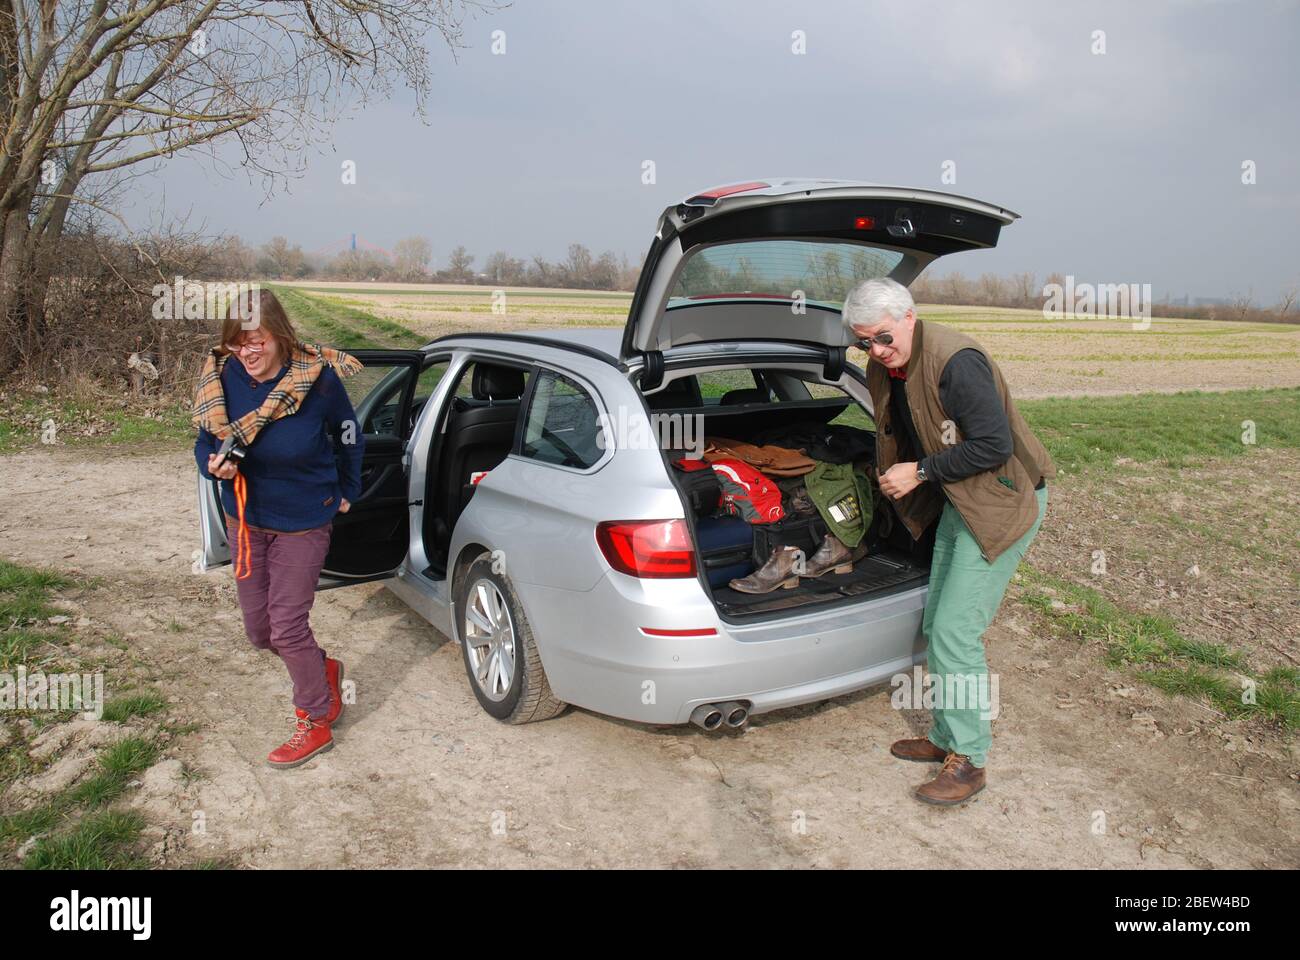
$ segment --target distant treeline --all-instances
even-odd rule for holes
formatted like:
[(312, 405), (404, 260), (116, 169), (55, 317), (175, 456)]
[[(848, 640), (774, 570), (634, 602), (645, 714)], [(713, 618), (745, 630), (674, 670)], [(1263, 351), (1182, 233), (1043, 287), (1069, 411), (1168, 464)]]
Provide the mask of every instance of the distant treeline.
[[(430, 242), (421, 236), (400, 240), (390, 252), (371, 249), (349, 249), (328, 257), (309, 254), (280, 236), (257, 248), (250, 247), (238, 238), (224, 238), (212, 244), (212, 276), (242, 276), (268, 280), (289, 279), (487, 284), (621, 291), (633, 290), (641, 267), (610, 251), (595, 256), (584, 244), (571, 244), (565, 259), (551, 262), (538, 255), (526, 260), (496, 250), (481, 263), (462, 245), (452, 249), (443, 267), (434, 267)], [(1045, 304), (1044, 286), (1055, 283), (1065, 287), (1065, 276), (1054, 272), (1041, 280), (1029, 271), (1005, 276), (989, 273), (970, 278), (958, 271), (938, 275), (925, 272), (910, 285), (916, 301), (925, 303), (1039, 309)], [(1296, 301), (1298, 288), (1294, 286), (1278, 304), (1258, 302), (1252, 294), (1237, 295), (1217, 303), (1183, 304), (1166, 300), (1151, 304), (1152, 316), (1256, 322), (1300, 322)], [(801, 289), (809, 299), (836, 301), (859, 279), (872, 275), (877, 264), (870, 258), (817, 257), (807, 275), (789, 278), (790, 290)], [(696, 260), (688, 263), (691, 292), (747, 290), (743, 258), (738, 271), (729, 272)]]
[(584, 244), (571, 244), (563, 261), (549, 261), (538, 255), (525, 261), (498, 250), (481, 262), (462, 245), (450, 251), (445, 267), (433, 267), (431, 244), (423, 237), (402, 238), (390, 252), (374, 249), (348, 249), (328, 257), (303, 252), (301, 245), (291, 245), (284, 237), (275, 237), (259, 248), (250, 247), (237, 238), (226, 238), (220, 243), (227, 276), (247, 276), (271, 280), (315, 278), (320, 280), (490, 284), (605, 290), (632, 290), (640, 267), (609, 251), (595, 256)]

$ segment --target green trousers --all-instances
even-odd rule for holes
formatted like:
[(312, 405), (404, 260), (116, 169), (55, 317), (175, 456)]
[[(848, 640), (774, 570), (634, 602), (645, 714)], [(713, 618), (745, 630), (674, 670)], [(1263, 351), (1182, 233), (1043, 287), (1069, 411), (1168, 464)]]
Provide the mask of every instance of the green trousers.
[(928, 672), (935, 685), (933, 689), (932, 725), (927, 738), (939, 748), (968, 756), (973, 766), (984, 767), (991, 742), (991, 720), (996, 711), (996, 685), (990, 685), (982, 636), (997, 612), (1009, 582), (1041, 524), (1047, 505), (1047, 488), (1035, 491), (1039, 506), (1039, 515), (1030, 529), (991, 563), (984, 560), (977, 542), (957, 510), (948, 502), (943, 508), (936, 535), (923, 628), (928, 644)]

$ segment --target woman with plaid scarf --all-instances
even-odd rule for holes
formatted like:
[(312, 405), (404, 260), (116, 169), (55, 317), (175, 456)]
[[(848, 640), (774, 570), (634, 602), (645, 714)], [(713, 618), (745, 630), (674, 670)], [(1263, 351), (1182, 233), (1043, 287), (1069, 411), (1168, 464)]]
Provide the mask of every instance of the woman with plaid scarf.
[[(254, 647), (270, 650), (282, 659), (294, 683), (294, 735), (268, 755), (269, 765), (279, 768), (295, 767), (333, 746), (330, 726), (341, 716), (343, 663), (326, 655), (316, 641), (308, 620), (318, 579), (329, 546), (335, 513), (347, 512), (360, 491), (360, 471), (364, 442), (355, 412), (340, 379), (362, 369), (359, 361), (343, 352), (300, 341), (281, 305), (271, 292), (256, 289), (233, 302), (216, 347), (210, 352), (199, 380), (192, 418), (199, 431), (194, 454), (201, 476), (218, 479), (234, 561), (237, 592), (248, 637)], [(220, 448), (228, 439), (242, 457), (219, 457)]]

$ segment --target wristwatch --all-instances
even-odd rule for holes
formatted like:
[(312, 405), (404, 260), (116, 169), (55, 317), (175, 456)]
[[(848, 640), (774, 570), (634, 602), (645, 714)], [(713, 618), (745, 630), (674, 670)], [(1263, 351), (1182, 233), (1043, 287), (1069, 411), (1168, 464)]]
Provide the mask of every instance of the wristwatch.
[(928, 482), (929, 479), (927, 475), (924, 467), (922, 464), (918, 463), (916, 475), (918, 480), (923, 483)]

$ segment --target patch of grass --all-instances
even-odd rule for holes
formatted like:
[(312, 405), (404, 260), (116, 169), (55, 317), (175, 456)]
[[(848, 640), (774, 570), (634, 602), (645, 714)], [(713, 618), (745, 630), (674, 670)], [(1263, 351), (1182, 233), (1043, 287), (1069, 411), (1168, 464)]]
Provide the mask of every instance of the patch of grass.
[[(98, 761), (99, 771), (93, 776), (51, 798), (35, 808), (0, 817), (0, 842), (21, 842), (34, 835), (51, 834), (62, 824), (72, 820), (78, 810), (89, 811), (78, 824), (63, 835), (54, 834), (41, 840), (33, 856), (45, 845), (50, 850), (64, 850), (63, 844), (70, 844), (70, 849), (80, 849), (89, 840), (97, 836), (96, 817), (113, 817), (112, 813), (95, 813), (121, 796), (130, 780), (156, 762), (160, 748), (152, 741), (138, 737), (131, 737), (115, 743), (100, 754)], [(83, 829), (88, 822), (92, 826)]]
[(166, 703), (160, 694), (151, 691), (145, 693), (116, 698), (108, 702), (104, 707), (102, 719), (111, 722), (122, 722), (133, 716), (148, 716), (165, 709)]
[(1293, 680), (1289, 682), (1270, 680), (1267, 674), (1263, 681), (1256, 688), (1256, 707), (1262, 712), (1276, 719), (1285, 726), (1294, 729), (1300, 726), (1300, 685)]
[(99, 761), (101, 766), (106, 773), (126, 779), (147, 769), (157, 760), (158, 749), (155, 743), (140, 737), (128, 737), (113, 744), (102, 753)]
[(0, 670), (10, 672), (19, 665), (28, 662), (33, 651), (46, 643), (57, 642), (62, 638), (58, 633), (37, 631), (25, 628), (16, 627), (0, 631)]
[(56, 393), (32, 393), (10, 398), (0, 410), (0, 454), (41, 446), (46, 438), (46, 423), (52, 421), (54, 444), (103, 445), (138, 444), (157, 441), (174, 442), (192, 439), (188, 404), (176, 402), (163, 405), (155, 411), (146, 410), (136, 400), (115, 396), (96, 398), (83, 395), (63, 396)]
[(21, 842), (32, 836), (49, 832), (57, 826), (63, 814), (62, 808), (53, 804), (46, 804), (28, 811), (22, 811), (0, 817), (0, 841), (16, 841)]
[(44, 644), (61, 642), (63, 635), (60, 630), (44, 628), (43, 623), (47, 618), (61, 613), (49, 603), (52, 591), (71, 585), (72, 579), (53, 570), (26, 566), (0, 559), (0, 669), (10, 671), (25, 663), (33, 651)]
[(130, 779), (145, 770), (158, 759), (158, 746), (152, 742), (141, 737), (131, 737), (118, 742), (108, 748), (99, 757), (100, 772), (69, 790), (66, 795), (65, 802), (74, 806), (89, 808), (101, 807), (113, 801), (123, 793)]
[(86, 816), (69, 832), (40, 839), (24, 861), (23, 865), (26, 869), (71, 870), (139, 869), (148, 866), (132, 849), (145, 825), (144, 819), (138, 812), (106, 811)]
[(1279, 666), (1271, 669), (1264, 674), (1264, 681), (1271, 684), (1282, 684), (1300, 688), (1300, 667)]
[(1018, 406), (1059, 467), (1071, 474), (1089, 467), (1108, 468), (1120, 457), (1178, 468), (1209, 458), (1237, 456), (1252, 448), (1242, 440), (1247, 421), (1254, 424), (1256, 446), (1300, 448), (1300, 388), (1209, 393), (1197, 391), (1172, 394), (1142, 394), (1108, 397), (1052, 398), (1018, 401)]
[(1106, 644), (1106, 657), (1108, 664), (1114, 667), (1126, 664), (1154, 662), (1162, 658), (1163, 648), (1158, 640), (1140, 632), (1117, 635)]
[(1171, 656), (1189, 660), (1203, 665), (1241, 670), (1245, 668), (1244, 658), (1240, 652), (1230, 650), (1222, 644), (1185, 638), (1176, 634), (1165, 642)]
[(324, 298), (311, 297), (287, 287), (270, 286), (304, 340), (322, 342), (343, 350), (386, 347), (408, 348), (421, 346), (428, 340), (399, 324), (364, 311)]
[(1172, 694), (1178, 694), (1211, 702), (1219, 706), (1227, 706), (1230, 713), (1239, 710), (1240, 704), (1226, 678), (1197, 665), (1188, 665), (1177, 667), (1162, 667), (1141, 672), (1141, 678), (1147, 683)]
[[(158, 741), (133, 735), (108, 746), (98, 754), (96, 767), (88, 778), (48, 798), (33, 809), (0, 816), (0, 856), (12, 859), (12, 847), (34, 836), (40, 838), (23, 863), (26, 867), (60, 869), (98, 869), (143, 866), (131, 849), (144, 822), (137, 814), (105, 809), (126, 792), (129, 782), (158, 761), (161, 750)], [(0, 669), (10, 671), (22, 664), (42, 645), (60, 642), (69, 632), (67, 627), (32, 628), (56, 611), (48, 604), (52, 591), (75, 582), (89, 587), (100, 584), (98, 578), (72, 578), (51, 570), (0, 561)], [(30, 718), (29, 736), (17, 729), (10, 742), (0, 748), (0, 788), (38, 772), (43, 766), (27, 754), (30, 735), (72, 718), (72, 712), (36, 711)], [(112, 722), (153, 715), (166, 709), (165, 699), (156, 689), (143, 689), (117, 697), (104, 706), (103, 719)], [(41, 669), (89, 672), (93, 664), (83, 661), (68, 668), (41, 663)]]
[[(97, 768), (91, 776), (51, 797), (33, 809), (0, 816), (0, 845), (12, 846), (35, 836), (40, 838), (24, 863), (24, 867), (104, 869), (141, 866), (129, 849), (144, 822), (137, 815), (105, 809), (122, 797), (133, 780), (158, 761), (161, 751), (159, 743), (147, 737), (131, 736), (113, 743), (98, 754)], [(28, 755), (26, 739), (18, 736), (0, 752), (0, 785), (34, 773), (40, 768)], [(150, 690), (140, 694), (112, 701), (105, 709), (105, 720), (117, 720), (154, 713), (165, 707), (160, 696)]]
[[(1257, 715), (1292, 730), (1300, 726), (1300, 670), (1292, 667), (1275, 667), (1259, 677), (1251, 673), (1243, 653), (1218, 643), (1184, 637), (1169, 617), (1128, 611), (1108, 600), (1094, 589), (1051, 576), (1022, 563), (1017, 579), (1022, 586), (1019, 602), (1043, 615), (1056, 629), (1083, 642), (1095, 642), (1102, 647), (1107, 665), (1130, 672), (1135, 678), (1172, 694), (1209, 702), (1231, 717), (1246, 714)], [(1254, 703), (1249, 701), (1240, 677), (1255, 681)]]
[(65, 585), (68, 579), (56, 571), (22, 566), (0, 558), (0, 591), (7, 592), (19, 590), (49, 590)]

